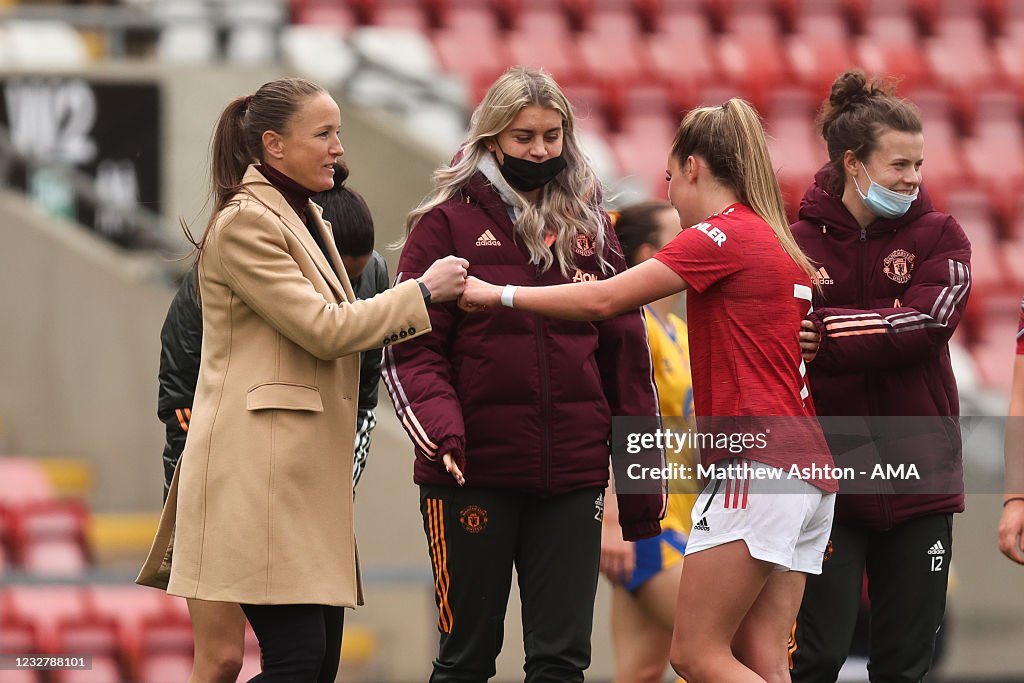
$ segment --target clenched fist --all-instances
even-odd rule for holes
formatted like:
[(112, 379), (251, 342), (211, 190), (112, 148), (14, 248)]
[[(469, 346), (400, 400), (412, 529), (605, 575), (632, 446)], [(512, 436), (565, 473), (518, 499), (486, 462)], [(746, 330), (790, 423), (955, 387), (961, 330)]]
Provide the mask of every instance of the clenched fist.
[(418, 280), (430, 291), (430, 302), (435, 303), (450, 301), (459, 298), (464, 290), (469, 263), (464, 259), (449, 255), (434, 262)]

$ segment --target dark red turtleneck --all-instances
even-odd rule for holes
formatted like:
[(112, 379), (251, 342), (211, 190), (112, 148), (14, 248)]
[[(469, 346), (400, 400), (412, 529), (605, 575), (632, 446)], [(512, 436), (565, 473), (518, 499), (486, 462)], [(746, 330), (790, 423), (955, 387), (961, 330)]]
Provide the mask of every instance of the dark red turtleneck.
[(310, 222), (307, 215), (308, 203), (315, 192), (309, 190), (278, 170), (268, 164), (261, 164), (256, 167), (262, 174), (274, 187), (278, 189), (306, 227), (315, 242), (336, 274), (340, 276), (327, 251), (326, 246), (319, 232)]
[(307, 227), (308, 221), (306, 213), (308, 202), (315, 192), (309, 190), (268, 164), (261, 164), (256, 167), (268, 181), (283, 194), (286, 200)]

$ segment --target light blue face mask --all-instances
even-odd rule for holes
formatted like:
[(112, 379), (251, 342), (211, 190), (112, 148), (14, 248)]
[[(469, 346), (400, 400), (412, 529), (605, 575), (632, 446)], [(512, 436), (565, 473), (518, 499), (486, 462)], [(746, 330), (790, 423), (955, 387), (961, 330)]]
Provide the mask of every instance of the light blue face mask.
[(918, 193), (908, 195), (893, 191), (882, 186), (873, 181), (862, 162), (862, 167), (870, 182), (869, 188), (866, 196), (861, 190), (855, 177), (855, 186), (859, 195), (869, 210), (877, 216), (882, 218), (891, 219), (898, 218), (906, 214), (912, 203), (918, 198)]

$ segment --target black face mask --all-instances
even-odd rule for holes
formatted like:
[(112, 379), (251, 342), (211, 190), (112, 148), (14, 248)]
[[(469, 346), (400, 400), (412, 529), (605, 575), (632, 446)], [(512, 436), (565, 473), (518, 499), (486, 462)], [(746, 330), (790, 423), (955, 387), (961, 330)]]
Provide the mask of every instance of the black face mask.
[(498, 166), (503, 177), (515, 188), (524, 192), (529, 192), (543, 187), (567, 167), (567, 163), (562, 155), (538, 163), (509, 155), (502, 150), (504, 157), (504, 162)]

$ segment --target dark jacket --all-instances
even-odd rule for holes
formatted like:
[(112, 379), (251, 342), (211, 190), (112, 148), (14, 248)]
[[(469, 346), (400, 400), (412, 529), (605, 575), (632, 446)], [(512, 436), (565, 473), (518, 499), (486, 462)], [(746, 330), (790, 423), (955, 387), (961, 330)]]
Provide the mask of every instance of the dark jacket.
[[(814, 292), (814, 310), (808, 316), (822, 336), (817, 356), (807, 365), (818, 416), (927, 417), (935, 419), (869, 419), (873, 432), (887, 432), (889, 436), (875, 441), (873, 458), (892, 464), (913, 460), (920, 465), (920, 493), (901, 495), (840, 495), (836, 508), (836, 520), (884, 530), (902, 521), (926, 514), (964, 510), (958, 391), (951, 366), (948, 342), (964, 313), (970, 289), (970, 244), (960, 225), (951, 216), (935, 211), (924, 187), (906, 215), (895, 220), (879, 219), (862, 229), (840, 200), (825, 189), (834, 185), (830, 169), (820, 170), (801, 202), (800, 221), (791, 226), (796, 240), (818, 269), (821, 292)], [(840, 443), (833, 433), (829, 438), (837, 466), (843, 466), (852, 442)], [(825, 420), (827, 435), (836, 425), (849, 434), (850, 423)]]
[[(169, 307), (161, 332), (161, 350), (158, 379), (158, 417), (165, 424), (166, 441), (163, 453), (164, 475), (164, 496), (166, 497), (175, 468), (184, 448), (198, 376), (202, 341), (202, 312), (196, 292), (195, 270), (189, 269)], [(358, 408), (361, 414), (373, 410), (377, 404), (380, 373), (381, 351), (377, 349), (361, 353), (361, 360)], [(357, 299), (369, 299), (388, 288), (389, 278), (386, 262), (375, 250), (360, 278), (351, 282)]]
[[(538, 496), (558, 495), (583, 488), (607, 486), (612, 416), (656, 416), (658, 407), (643, 319), (639, 309), (598, 323), (556, 320), (495, 306), (481, 313), (465, 314), (453, 303), (430, 306), (432, 332), (408, 343), (385, 347), (383, 376), (396, 410), (415, 447), (414, 479), (419, 485), (455, 485), (439, 460), (446, 451), (464, 457), (467, 486), (512, 489)], [(529, 263), (528, 252), (514, 240), (515, 230), (505, 202), (479, 171), (459, 194), (424, 216), (410, 235), (399, 262), (398, 280), (419, 276), (435, 259), (452, 253), (469, 260), (471, 274), (489, 282), (522, 285), (553, 285), (569, 282), (556, 264), (545, 273)], [(619, 495), (620, 517), (624, 538), (633, 539), (657, 535), (664, 501), (660, 494)], [(589, 240), (583, 238), (577, 248), (575, 280), (604, 278)], [(618, 271), (626, 268), (615, 234), (607, 224), (605, 257)]]

